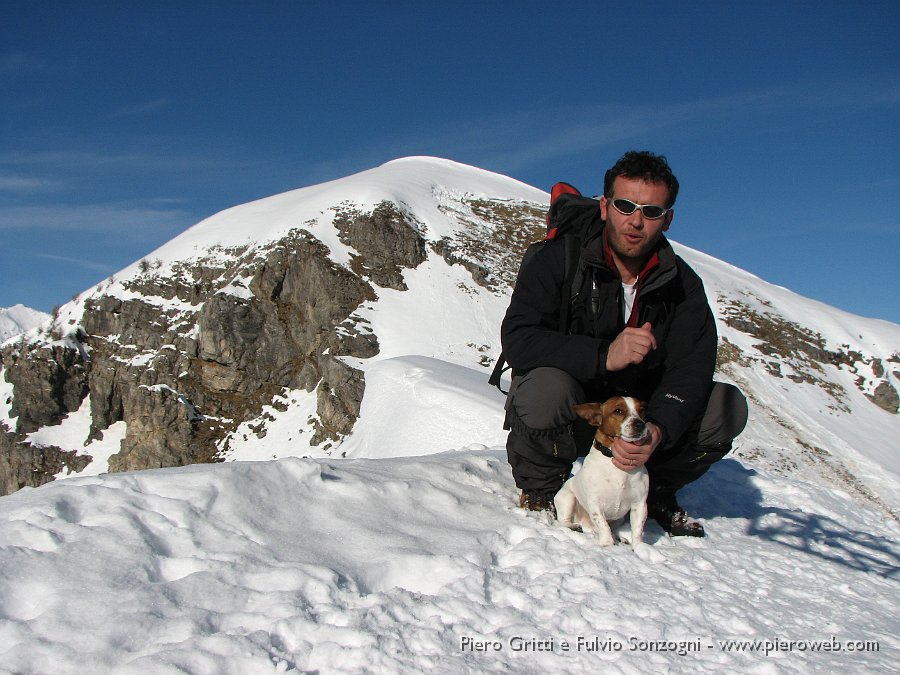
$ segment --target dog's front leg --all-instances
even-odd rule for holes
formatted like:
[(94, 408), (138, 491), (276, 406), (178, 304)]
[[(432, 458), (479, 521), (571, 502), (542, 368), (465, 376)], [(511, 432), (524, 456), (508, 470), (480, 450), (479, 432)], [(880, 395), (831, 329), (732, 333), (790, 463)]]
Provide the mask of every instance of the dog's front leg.
[(576, 506), (576, 498), (574, 493), (567, 482), (554, 497), (554, 504), (556, 511), (558, 521), (565, 526), (572, 528), (576, 525), (573, 520)]
[(629, 517), (630, 521), (631, 535), (631, 544), (633, 548), (642, 542), (644, 528), (648, 513), (647, 501), (642, 500), (632, 506)]
[(598, 510), (592, 509), (589, 514), (595, 535), (599, 546), (610, 546), (614, 544), (615, 540), (610, 526), (603, 514)]

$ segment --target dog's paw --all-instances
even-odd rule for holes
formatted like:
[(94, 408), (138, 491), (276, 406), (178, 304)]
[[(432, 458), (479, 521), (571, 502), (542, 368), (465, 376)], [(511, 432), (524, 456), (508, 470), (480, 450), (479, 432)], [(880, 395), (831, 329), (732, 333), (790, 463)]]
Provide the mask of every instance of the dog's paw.
[(566, 528), (575, 532), (583, 532), (582, 527), (580, 523), (568, 521), (557, 520), (556, 519), (555, 524), (559, 527)]

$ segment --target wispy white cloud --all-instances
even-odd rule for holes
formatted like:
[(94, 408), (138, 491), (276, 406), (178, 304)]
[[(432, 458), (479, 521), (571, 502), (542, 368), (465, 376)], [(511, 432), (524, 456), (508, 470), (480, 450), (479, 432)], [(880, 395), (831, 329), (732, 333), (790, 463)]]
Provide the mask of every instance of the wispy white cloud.
[(197, 170), (255, 166), (259, 161), (226, 158), (221, 156), (145, 150), (154, 146), (168, 148), (176, 143), (170, 139), (168, 141), (149, 139), (143, 139), (141, 150), (132, 152), (113, 150), (109, 151), (75, 148), (56, 150), (40, 150), (30, 149), (0, 152), (0, 166), (13, 167), (39, 167), (43, 170), (59, 169), (68, 171), (74, 169), (81, 171), (93, 170), (124, 169), (135, 172), (147, 170), (162, 171)]
[(31, 192), (58, 189), (63, 186), (62, 182), (55, 180), (25, 176), (0, 175), (0, 192), (14, 193), (21, 192)]
[[(520, 112), (502, 119), (489, 120), (478, 127), (469, 127), (459, 147), (471, 146), (480, 164), (499, 166), (508, 171), (516, 171), (558, 158), (573, 156), (612, 144), (643, 138), (667, 129), (702, 124), (708, 121), (777, 114), (791, 108), (823, 105), (817, 95), (801, 96), (802, 92), (784, 88), (772, 88), (669, 103), (609, 103), (601, 105), (580, 106), (568, 105), (535, 110), (525, 114)], [(832, 99), (828, 105), (837, 105)]]
[(87, 259), (56, 255), (44, 253), (35, 253), (36, 257), (53, 261), (70, 264), (85, 269), (103, 274), (111, 274), (117, 271), (117, 268), (112, 265), (95, 262)]
[(779, 97), (776, 92), (750, 92), (731, 96), (663, 105), (626, 104), (613, 102), (603, 104), (577, 105), (570, 102), (557, 105), (514, 110), (464, 123), (456, 122), (425, 129), (414, 135), (381, 139), (371, 145), (353, 148), (352, 152), (317, 165), (318, 173), (342, 175), (349, 166), (356, 170), (404, 155), (437, 154), (510, 174), (560, 158), (571, 157), (632, 139), (639, 139), (661, 130), (725, 115), (755, 106), (769, 105)]
[(571, 98), (564, 103), (482, 117), (464, 124), (456, 122), (423, 130), (415, 135), (382, 140), (372, 147), (353, 150), (353, 154), (331, 162), (336, 166), (354, 165), (364, 153), (380, 158), (412, 154), (442, 154), (511, 174), (556, 159), (575, 156), (613, 144), (642, 139), (666, 130), (696, 127), (713, 122), (731, 124), (744, 120), (756, 122), (788, 115), (796, 119), (835, 109), (859, 110), (900, 104), (900, 78), (872, 76), (846, 81), (814, 81), (734, 92), (720, 96), (689, 98), (679, 101), (642, 102), (638, 99), (625, 101), (611, 100), (603, 104), (577, 105)]
[(156, 208), (142, 204), (123, 204), (56, 205), (44, 206), (12, 206), (0, 208), (0, 230), (23, 230), (34, 231), (49, 230), (114, 235), (118, 237), (140, 240), (144, 231), (156, 238), (160, 231), (171, 230), (174, 234), (192, 223), (193, 218), (183, 211), (169, 208)]
[(110, 112), (110, 117), (115, 119), (146, 115), (162, 110), (169, 107), (171, 103), (168, 98), (159, 98), (128, 106), (121, 107)]
[(30, 53), (21, 51), (17, 51), (0, 55), (0, 75), (16, 75), (33, 73), (44, 69), (46, 64), (42, 59)]

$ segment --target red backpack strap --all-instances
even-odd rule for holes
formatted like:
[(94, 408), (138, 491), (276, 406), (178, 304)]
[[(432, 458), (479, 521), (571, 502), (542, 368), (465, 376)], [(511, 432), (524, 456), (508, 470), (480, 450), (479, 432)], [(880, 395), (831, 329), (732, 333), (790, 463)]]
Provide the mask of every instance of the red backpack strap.
[[(581, 196), (580, 190), (565, 182), (557, 182), (551, 189), (550, 207), (552, 208), (553, 205), (559, 197), (564, 194), (569, 194)], [(555, 238), (557, 234), (557, 228), (550, 228), (550, 208), (546, 215), (546, 220), (548, 231), (545, 239), (549, 240)]]

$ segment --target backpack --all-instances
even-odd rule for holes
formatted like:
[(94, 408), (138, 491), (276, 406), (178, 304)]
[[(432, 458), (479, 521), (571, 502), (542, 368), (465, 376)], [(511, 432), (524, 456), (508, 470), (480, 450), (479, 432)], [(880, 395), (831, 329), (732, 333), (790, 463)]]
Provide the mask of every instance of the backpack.
[[(565, 246), (565, 270), (564, 281), (560, 293), (560, 313), (558, 330), (563, 333), (567, 332), (569, 317), (570, 303), (581, 252), (583, 237), (593, 223), (600, 219), (600, 205), (597, 199), (585, 197), (573, 186), (564, 182), (558, 182), (552, 188), (549, 208), (546, 216), (547, 232), (545, 239), (529, 245), (523, 256), (520, 268), (541, 248), (560, 238)], [(511, 368), (505, 361), (504, 355), (501, 351), (488, 382), (506, 394), (500, 385), (502, 375)]]

